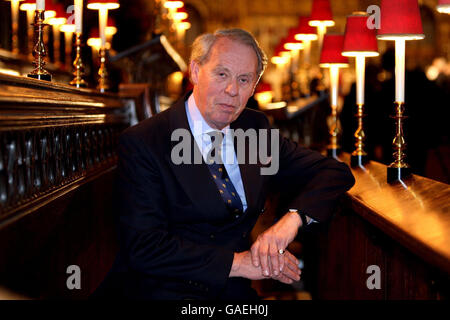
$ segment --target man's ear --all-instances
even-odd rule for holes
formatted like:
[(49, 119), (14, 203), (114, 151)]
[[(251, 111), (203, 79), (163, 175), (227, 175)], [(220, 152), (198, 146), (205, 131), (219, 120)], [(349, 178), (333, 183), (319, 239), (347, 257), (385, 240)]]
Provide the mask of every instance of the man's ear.
[(197, 62), (193, 61), (191, 61), (190, 66), (191, 80), (193, 85), (197, 85), (198, 81), (199, 66)]

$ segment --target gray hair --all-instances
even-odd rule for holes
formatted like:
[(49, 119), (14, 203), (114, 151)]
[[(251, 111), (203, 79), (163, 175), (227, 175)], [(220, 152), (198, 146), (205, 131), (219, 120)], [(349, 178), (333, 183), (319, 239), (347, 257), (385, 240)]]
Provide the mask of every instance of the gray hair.
[(266, 55), (259, 45), (257, 41), (252, 34), (242, 29), (236, 28), (232, 29), (226, 29), (218, 30), (213, 33), (204, 34), (196, 38), (192, 46), (190, 61), (194, 61), (200, 65), (201, 65), (207, 62), (209, 58), (211, 49), (216, 41), (221, 38), (227, 38), (249, 46), (254, 50), (258, 60), (257, 72), (258, 78), (262, 75), (267, 65), (268, 60)]

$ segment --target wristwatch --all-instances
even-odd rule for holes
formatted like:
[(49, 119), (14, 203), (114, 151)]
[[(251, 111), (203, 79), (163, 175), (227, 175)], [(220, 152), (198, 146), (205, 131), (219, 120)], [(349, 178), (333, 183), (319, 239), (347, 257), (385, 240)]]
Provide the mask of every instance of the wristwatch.
[(302, 227), (306, 227), (308, 224), (307, 220), (306, 215), (300, 212), (296, 209), (289, 209), (289, 212), (293, 212), (297, 213), (300, 217), (302, 222)]

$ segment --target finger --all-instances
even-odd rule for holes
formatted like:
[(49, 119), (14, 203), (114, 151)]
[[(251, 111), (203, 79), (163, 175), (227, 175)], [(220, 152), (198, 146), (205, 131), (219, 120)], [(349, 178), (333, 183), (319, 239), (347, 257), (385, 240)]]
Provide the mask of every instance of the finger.
[[(279, 268), (280, 272), (284, 269), (285, 265), (285, 259), (283, 255), (287, 252), (286, 251), (282, 254), (279, 254), (278, 256), (279, 264)], [(284, 248), (283, 249), (284, 251)]]
[(258, 252), (259, 254), (259, 258), (263, 275), (267, 277), (270, 276), (269, 268), (268, 263), (269, 265), (268, 256), (268, 246), (266, 242), (261, 242), (259, 248)]
[(291, 260), (286, 258), (285, 262), (287, 266), (288, 267), (284, 269), (286, 270), (289, 269), (296, 273), (300, 275), (301, 273), (301, 271), (297, 264)]
[(279, 270), (279, 258), (280, 254), (279, 254), (277, 246), (273, 244), (269, 245), (269, 251), (271, 263), (272, 271), (274, 272), (271, 274), (276, 276), (280, 273)]
[(252, 245), (251, 250), (251, 254), (252, 262), (255, 267), (259, 267), (260, 262), (259, 259), (259, 255), (258, 253), (260, 244), (259, 240), (256, 240), (254, 244)]
[(284, 268), (282, 272), (284, 276), (285, 276), (295, 281), (301, 280), (300, 279), (300, 275), (296, 269), (294, 265), (289, 263), (288, 266), (289, 267)]
[(287, 266), (299, 274), (301, 274), (301, 270), (299, 267), (299, 263), (298, 259), (289, 252), (287, 251), (285, 252), (286, 258), (285, 263), (289, 265)]
[(287, 268), (286, 266), (283, 270), (283, 274), (296, 281), (300, 280), (300, 277), (301, 271), (298, 267), (298, 263), (297, 265), (295, 259), (292, 259), (286, 251), (286, 254), (285, 261)]
[(293, 280), (282, 273), (281, 272), (278, 276), (273, 278), (275, 280), (277, 280), (283, 283), (288, 284), (292, 284), (293, 282)]

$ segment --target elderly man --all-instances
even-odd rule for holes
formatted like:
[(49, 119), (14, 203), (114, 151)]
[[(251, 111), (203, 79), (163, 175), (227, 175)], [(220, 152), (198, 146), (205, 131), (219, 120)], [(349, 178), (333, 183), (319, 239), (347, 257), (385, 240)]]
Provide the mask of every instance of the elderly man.
[[(257, 299), (250, 280), (272, 278), (286, 283), (300, 280), (300, 272), (296, 258), (285, 249), (295, 237), (299, 228), (313, 220), (320, 222), (330, 219), (336, 199), (353, 185), (354, 179), (346, 165), (300, 146), (282, 137), (273, 140), (268, 121), (262, 113), (245, 108), (265, 68), (267, 59), (252, 35), (242, 29), (230, 29), (200, 36), (193, 44), (190, 66), (190, 75), (194, 90), (169, 109), (125, 131), (120, 137), (117, 191), (117, 207), (119, 218), (120, 252), (111, 271), (99, 292), (118, 292), (128, 298), (151, 299)], [(250, 249), (249, 235), (263, 209), (269, 187), (275, 185), (298, 189), (288, 211), (277, 223), (260, 235)], [(239, 154), (233, 131), (258, 134), (270, 130), (268, 141), (277, 142), (271, 145), (271, 159), (280, 162), (274, 173), (263, 175), (261, 169), (267, 168), (267, 161), (252, 162)], [(259, 150), (260, 145), (245, 139), (243, 151)], [(187, 147), (178, 153), (180, 142)], [(188, 141), (180, 141), (183, 131)]]

